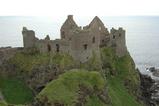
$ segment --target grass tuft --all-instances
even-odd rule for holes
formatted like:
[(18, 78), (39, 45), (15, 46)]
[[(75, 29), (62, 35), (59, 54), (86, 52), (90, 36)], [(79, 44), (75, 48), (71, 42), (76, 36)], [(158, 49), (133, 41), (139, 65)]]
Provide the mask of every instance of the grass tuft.
[(1, 90), (5, 100), (6, 100), (7, 103), (14, 104), (21, 104), (30, 103), (33, 99), (33, 94), (31, 90), (26, 86), (24, 82), (18, 79), (14, 78), (0, 78), (0, 90)]

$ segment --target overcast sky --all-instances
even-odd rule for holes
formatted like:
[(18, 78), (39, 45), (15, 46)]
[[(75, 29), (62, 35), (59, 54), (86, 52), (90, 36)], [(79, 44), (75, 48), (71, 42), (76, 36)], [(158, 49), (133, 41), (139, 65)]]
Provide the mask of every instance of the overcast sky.
[(73, 14), (77, 16), (83, 16), (81, 17), (88, 16), (93, 16), (97, 15), (102, 16), (112, 16), (131, 15), (159, 15), (159, 0), (0, 0), (0, 15), (4, 16), (8, 15), (33, 16), (52, 16), (56, 17), (65, 16), (69, 14)]

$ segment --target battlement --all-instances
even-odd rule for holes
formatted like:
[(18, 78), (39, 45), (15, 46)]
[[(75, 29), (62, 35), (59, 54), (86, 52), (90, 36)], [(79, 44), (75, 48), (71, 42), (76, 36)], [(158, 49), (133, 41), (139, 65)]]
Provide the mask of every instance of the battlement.
[(47, 36), (43, 39), (39, 40), (39, 39), (35, 37), (35, 33), (33, 30), (29, 30), (25, 27), (24, 26), (22, 32), (23, 36), (24, 48), (36, 47), (42, 52), (52, 52), (59, 53), (57, 52), (67, 53), (71, 55), (74, 59), (81, 62), (85, 62), (89, 60), (92, 56), (94, 52), (98, 58), (99, 56), (100, 58), (100, 48), (104, 46), (111, 46), (115, 48), (117, 56), (121, 57), (122, 56), (126, 54), (125, 35), (125, 30), (121, 27), (120, 27), (117, 29), (112, 28), (109, 32), (102, 22), (99, 18), (100, 17), (95, 16), (91, 22), (87, 25), (83, 27), (77, 25), (73, 18), (73, 15), (68, 15), (66, 20), (62, 26), (61, 27), (60, 31), (61, 39), (51, 40), (50, 39), (49, 35), (45, 35)]

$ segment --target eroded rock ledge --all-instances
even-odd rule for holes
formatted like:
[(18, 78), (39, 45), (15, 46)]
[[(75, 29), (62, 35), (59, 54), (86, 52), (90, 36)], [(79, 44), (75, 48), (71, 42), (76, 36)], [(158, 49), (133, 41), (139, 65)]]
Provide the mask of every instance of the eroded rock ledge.
[(156, 73), (158, 73), (156, 69), (152, 69), (154, 70), (149, 70), (149, 74), (142, 74), (140, 73), (141, 84), (142, 98), (148, 106), (158, 106), (159, 104), (159, 80), (158, 80), (159, 78), (157, 78)]

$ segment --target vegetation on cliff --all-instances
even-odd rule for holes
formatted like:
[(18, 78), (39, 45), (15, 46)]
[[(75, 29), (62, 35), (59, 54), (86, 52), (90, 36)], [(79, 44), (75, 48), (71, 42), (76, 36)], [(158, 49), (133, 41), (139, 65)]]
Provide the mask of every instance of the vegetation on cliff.
[(140, 81), (139, 78), (139, 76), (136, 69), (135, 70), (135, 65), (130, 55), (128, 54), (123, 57), (120, 58), (116, 56), (114, 50), (111, 48), (102, 48), (101, 51), (102, 55), (103, 67), (103, 72), (105, 72), (105, 74), (107, 81), (108, 86), (108, 90), (112, 103), (113, 106), (137, 106), (141, 105), (137, 100), (138, 93)]
[[(105, 82), (101, 75), (97, 72), (93, 71), (91, 72), (84, 70), (72, 70), (60, 75), (60, 77), (56, 80), (54, 80), (48, 84), (47, 85), (38, 96), (39, 101), (40, 101), (45, 104), (48, 103), (53, 105), (58, 104), (73, 106), (77, 104), (85, 104), (85, 106), (105, 106), (103, 101), (101, 101), (97, 95), (105, 89)], [(82, 95), (83, 92), (83, 97), (81, 97)]]
[(6, 102), (5, 101), (1, 101), (0, 99), (0, 106), (8, 106)]
[(38, 53), (40, 52), (33, 50), (35, 51), (25, 51), (16, 53), (14, 57), (13, 57), (9, 60), (10, 64), (14, 64), (16, 66), (17, 70), (25, 72), (33, 71), (31, 70), (38, 65), (38, 66), (41, 65), (49, 65), (47, 64), (52, 65), (52, 64), (59, 65), (57, 66), (61, 69), (67, 69), (69, 67), (73, 67), (74, 63), (75, 63), (72, 57), (66, 54), (61, 54), (63, 53), (58, 54), (52, 53)]
[(1, 77), (0, 80), (0, 90), (1, 90), (5, 100), (6, 100), (7, 103), (16, 104), (25, 104), (33, 100), (33, 94), (32, 92), (24, 82), (18, 79), (14, 78), (7, 78)]
[[(30, 78), (32, 80), (28, 83), (34, 85), (39, 86), (43, 85), (44, 89), (40, 93), (36, 95), (36, 100), (41, 105), (46, 106), (51, 104), (58, 105), (58, 104), (71, 106), (80, 104), (84, 104), (86, 106), (138, 106), (143, 105), (137, 99), (140, 80), (133, 61), (130, 55), (128, 54), (120, 58), (115, 55), (115, 51), (111, 48), (101, 48), (101, 61), (94, 55), (89, 61), (84, 64), (78, 65), (72, 58), (72, 57), (66, 54), (42, 53), (36, 51), (32, 52), (28, 51), (18, 52), (13, 58), (9, 59), (8, 64), (14, 65), (14, 70), (18, 78), (24, 79), (25, 83), (18, 80), (5, 79), (0, 79), (0, 87), (3, 94), (5, 98), (8, 103), (17, 104), (23, 104), (33, 100), (32, 95), (25, 85), (26, 83), (27, 85)], [(47, 76), (52, 74), (48, 70), (53, 70), (56, 67), (60, 68), (57, 70), (64, 71), (60, 75), (54, 79), (54, 76)], [(47, 80), (43, 77), (47, 77), (53, 78)], [(41, 72), (46, 70), (48, 74)], [(20, 91), (26, 92), (27, 94), (20, 92)], [(0, 102), (2, 104), (7, 104), (4, 102)], [(14, 86), (18, 86), (13, 90)], [(8, 88), (4, 88), (8, 86), (6, 85), (10, 86)], [(49, 66), (47, 67), (41, 67), (42, 66)], [(22, 98), (18, 97), (21, 95)], [(54, 67), (49, 67), (51, 66), (56, 66)], [(40, 82), (43, 80), (43, 83)]]

